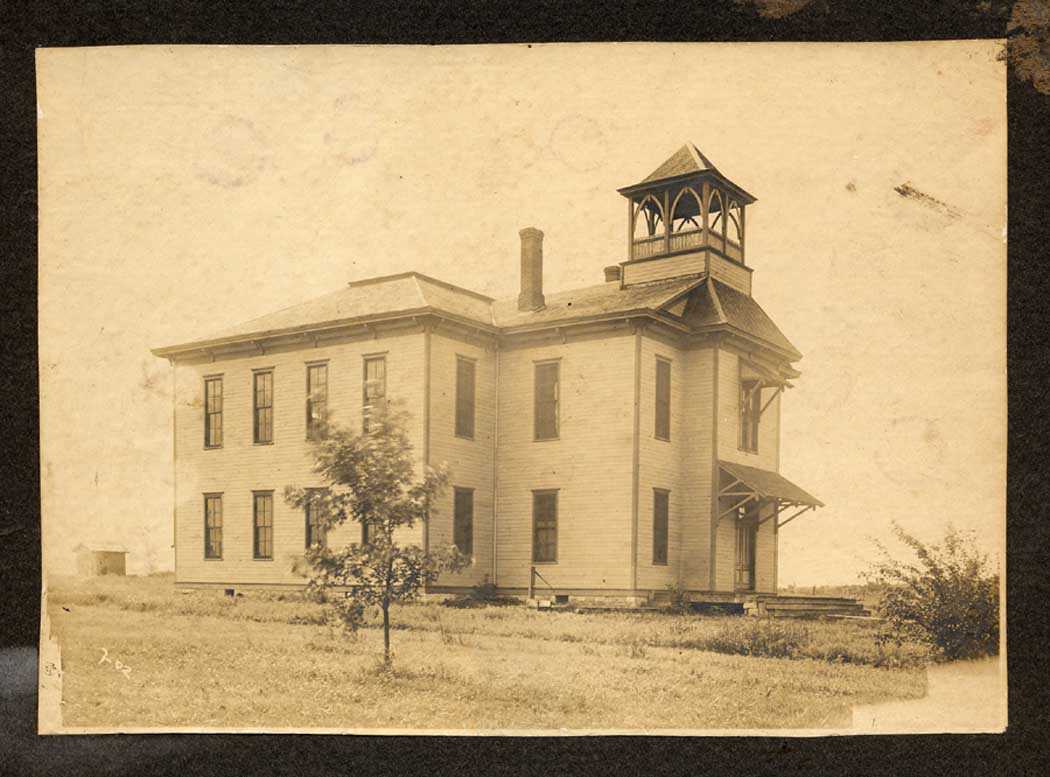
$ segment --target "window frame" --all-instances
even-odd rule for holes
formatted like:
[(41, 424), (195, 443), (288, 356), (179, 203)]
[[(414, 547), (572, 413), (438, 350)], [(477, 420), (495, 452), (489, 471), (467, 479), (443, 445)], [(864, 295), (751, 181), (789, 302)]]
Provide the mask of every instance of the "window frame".
[[(475, 513), (474, 504), (475, 489), (466, 487), (453, 487), (453, 543), (458, 550), (473, 561), (474, 553), (474, 517)], [(461, 523), (462, 515), (460, 511), (460, 497), (467, 498), (470, 513), (466, 517), (467, 548), (461, 547), (460, 542), (460, 537), (462, 529)]]
[[(669, 562), (669, 555), (670, 503), (670, 489), (653, 488), (652, 536), (652, 566), (667, 566)], [(659, 509), (662, 499), (662, 520), (662, 543), (658, 543), (659, 535), (657, 529), (658, 518), (661, 514)], [(662, 556), (657, 552), (662, 549)]]
[[(327, 421), (328, 414), (329, 384), (329, 360), (319, 360), (317, 361), (306, 362), (306, 397), (305, 402), (306, 424), (306, 441), (314, 441), (321, 438), (317, 431), (317, 426), (323, 428)], [(311, 378), (313, 371), (318, 369), (323, 369), (324, 380), (323, 385), (323, 398), (319, 401), (315, 396), (315, 390)], [(322, 408), (319, 424), (314, 422), (314, 410), (318, 403)]]
[[(456, 379), (455, 396), (454, 433), (456, 437), (469, 440), (474, 440), (476, 431), (476, 418), (477, 360), (460, 354), (456, 354)], [(465, 400), (463, 389), (465, 384), (461, 381), (462, 376), (461, 367), (469, 367), (470, 380), (469, 403), (469, 428), (461, 424), (465, 419), (467, 415), (464, 408)]]
[[(532, 539), (531, 564), (558, 564), (559, 493), (559, 489), (537, 489), (532, 491)], [(544, 543), (553, 546), (552, 558), (539, 558), (538, 551), (540, 547), (537, 533), (539, 529), (537, 525), (539, 517), (537, 508), (542, 498), (553, 497), (553, 527), (542, 527), (543, 529), (553, 531), (553, 543)]]
[(388, 379), (387, 360), (386, 352), (381, 353), (365, 354), (362, 357), (362, 432), (366, 434), (370, 431), (369, 422), (371, 404), (368, 389), (369, 385), (368, 368), (370, 363), (382, 363), (383, 367), (382, 382), (382, 393), (374, 398), (381, 400), (385, 400), (387, 396)]
[[(739, 381), (738, 404), (738, 422), (739, 428), (738, 441), (738, 449), (744, 452), (759, 454), (761, 409), (761, 380), (741, 377)], [(750, 402), (748, 398), (747, 386), (755, 386), (750, 395)]]
[[(317, 525), (321, 522), (316, 518), (317, 514), (311, 508), (315, 507), (314, 496), (323, 494), (324, 489), (307, 489), (308, 498), (304, 507), (305, 529), (305, 534), (304, 539), (305, 549), (309, 549), (315, 544), (319, 544), (323, 548), (327, 548), (327, 528), (322, 525)], [(318, 543), (312, 542), (314, 529), (318, 532), (320, 539)]]
[[(654, 393), (654, 439), (670, 442), (671, 438), (671, 411), (672, 381), (672, 364), (671, 360), (661, 356), (655, 356)], [(666, 395), (666, 401), (661, 395), (661, 369), (666, 368), (666, 383), (664, 387)], [(661, 407), (665, 408), (665, 417), (661, 419)], [(661, 421), (663, 420), (666, 427), (666, 432)]]
[[(203, 494), (204, 502), (204, 533), (203, 552), (205, 561), (221, 561), (223, 557), (223, 492), (208, 492)], [(218, 502), (218, 524), (209, 525), (209, 519), (214, 518), (214, 514), (209, 515), (209, 504), (212, 500)], [(218, 555), (210, 555), (211, 541), (211, 532), (218, 528)]]
[[(534, 412), (533, 439), (537, 442), (560, 439), (561, 428), (560, 424), (561, 392), (560, 370), (561, 360), (557, 358), (535, 361), (533, 362), (534, 370), (533, 392), (534, 396), (533, 408)], [(541, 400), (540, 393), (540, 371), (551, 368), (554, 370), (553, 395), (553, 400)], [(541, 406), (552, 406), (553, 435), (541, 435), (540, 423), (541, 415)]]
[[(270, 445), (274, 444), (275, 435), (274, 422), (275, 415), (274, 411), (275, 401), (275, 370), (273, 367), (252, 369), (252, 413), (253, 445)], [(267, 376), (269, 380), (269, 405), (259, 405), (259, 380)], [(268, 420), (268, 427), (269, 435), (268, 439), (260, 439), (260, 411), (269, 411)]]
[[(274, 490), (259, 490), (252, 492), (252, 559), (259, 561), (274, 561)], [(269, 509), (269, 524), (260, 524), (259, 499), (268, 499)], [(260, 529), (269, 529), (267, 540), (269, 555), (260, 555)]]
[[(215, 449), (223, 447), (224, 395), (224, 389), (223, 374), (204, 376), (204, 449)], [(209, 393), (209, 384), (217, 384), (219, 388), (217, 395), (219, 407), (217, 411), (211, 409), (210, 402), (212, 397)], [(211, 419), (215, 415), (218, 419), (218, 443), (210, 443), (211, 432), (213, 428)]]

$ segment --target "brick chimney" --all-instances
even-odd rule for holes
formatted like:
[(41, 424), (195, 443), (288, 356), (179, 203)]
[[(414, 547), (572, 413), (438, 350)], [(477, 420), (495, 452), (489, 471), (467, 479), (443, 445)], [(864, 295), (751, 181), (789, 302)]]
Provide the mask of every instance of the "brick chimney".
[(518, 299), (518, 309), (524, 311), (531, 311), (543, 308), (545, 303), (542, 288), (542, 246), (543, 232), (533, 227), (527, 227), (519, 231), (521, 242), (521, 289)]

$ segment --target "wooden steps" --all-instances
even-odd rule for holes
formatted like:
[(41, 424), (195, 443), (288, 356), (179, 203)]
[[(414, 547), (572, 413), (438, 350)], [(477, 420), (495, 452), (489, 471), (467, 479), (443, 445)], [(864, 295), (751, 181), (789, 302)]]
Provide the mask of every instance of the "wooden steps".
[(870, 615), (861, 602), (854, 599), (837, 597), (795, 596), (763, 596), (759, 595), (744, 603), (745, 612), (750, 615), (776, 617), (814, 618), (821, 617), (865, 617)]

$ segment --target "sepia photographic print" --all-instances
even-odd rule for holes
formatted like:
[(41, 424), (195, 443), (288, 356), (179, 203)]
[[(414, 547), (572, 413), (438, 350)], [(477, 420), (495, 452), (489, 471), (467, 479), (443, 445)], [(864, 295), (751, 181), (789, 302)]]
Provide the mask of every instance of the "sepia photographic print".
[(491, 734), (863, 734), (1005, 731), (1006, 219), (1006, 99), (1002, 41), (829, 44), (552, 44), (548, 45), (67, 48), (38, 50), (42, 584), (39, 732), (51, 734), (194, 731)]

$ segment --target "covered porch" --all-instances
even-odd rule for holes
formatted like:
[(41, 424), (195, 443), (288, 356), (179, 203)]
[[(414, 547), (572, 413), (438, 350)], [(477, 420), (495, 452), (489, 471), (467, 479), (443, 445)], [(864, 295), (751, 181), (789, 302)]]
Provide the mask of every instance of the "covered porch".
[[(778, 473), (733, 462), (719, 460), (718, 514), (716, 518), (716, 531), (725, 538), (722, 532), (727, 523), (732, 526), (733, 548), (732, 595), (737, 602), (757, 593), (776, 594), (777, 584), (778, 544), (777, 537), (780, 529), (808, 511), (825, 506), (820, 500)], [(758, 552), (762, 543), (764, 552)]]

